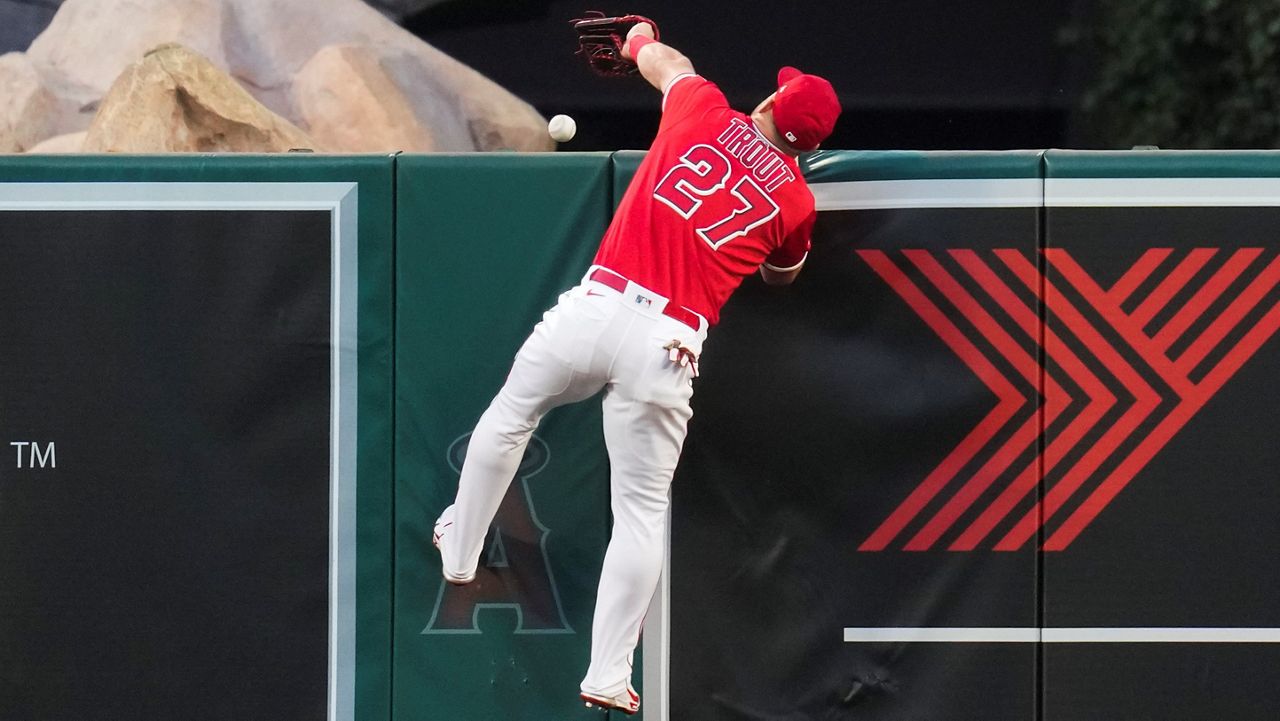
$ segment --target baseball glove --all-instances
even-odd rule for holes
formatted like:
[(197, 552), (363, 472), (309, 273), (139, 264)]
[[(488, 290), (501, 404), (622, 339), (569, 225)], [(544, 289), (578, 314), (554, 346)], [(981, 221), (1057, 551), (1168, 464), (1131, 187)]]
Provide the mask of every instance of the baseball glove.
[(654, 38), (658, 37), (658, 26), (650, 19), (637, 15), (629, 15), (610, 17), (599, 11), (586, 11), (585, 17), (573, 20), (571, 24), (578, 36), (579, 49), (576, 54), (584, 56), (593, 72), (606, 77), (624, 77), (638, 74), (639, 70), (634, 62), (623, 57), (622, 49), (630, 29), (640, 23), (648, 23), (654, 30)]

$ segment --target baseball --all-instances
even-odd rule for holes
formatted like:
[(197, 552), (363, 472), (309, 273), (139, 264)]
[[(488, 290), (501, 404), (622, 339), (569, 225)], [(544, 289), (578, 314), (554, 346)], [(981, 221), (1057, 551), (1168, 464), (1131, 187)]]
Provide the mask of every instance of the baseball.
[(557, 142), (563, 143), (572, 139), (576, 132), (576, 122), (569, 116), (562, 114), (558, 114), (550, 119), (548, 126), (548, 132), (551, 138)]

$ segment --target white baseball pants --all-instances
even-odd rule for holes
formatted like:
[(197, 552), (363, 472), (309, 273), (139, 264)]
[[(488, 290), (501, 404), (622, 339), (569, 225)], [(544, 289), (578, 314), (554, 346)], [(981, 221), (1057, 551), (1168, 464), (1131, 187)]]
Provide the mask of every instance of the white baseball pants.
[(676, 339), (699, 355), (708, 329), (704, 319), (697, 330), (661, 313), (667, 300), (631, 282), (622, 292), (586, 278), (582, 284), (562, 294), (518, 352), (507, 380), (474, 429), (461, 473), (450, 542), (445, 547), (444, 572), (462, 579), (475, 572), (487, 530), (514, 476), (531, 435), (545, 413), (558, 406), (583, 400), (604, 388), (603, 430), (611, 468), (611, 507), (614, 523), (602, 570), (592, 628), (591, 662), (581, 689), (599, 694), (617, 695), (627, 686), (643, 619), (662, 571), (670, 486), (691, 416), (692, 370), (670, 361), (665, 345)]

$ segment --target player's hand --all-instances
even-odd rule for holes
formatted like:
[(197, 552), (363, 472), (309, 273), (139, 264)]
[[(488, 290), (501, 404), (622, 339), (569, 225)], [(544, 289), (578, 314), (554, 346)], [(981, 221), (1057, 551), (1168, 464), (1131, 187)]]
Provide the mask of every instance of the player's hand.
[(656, 39), (655, 31), (652, 25), (646, 22), (641, 22), (633, 26), (628, 32), (626, 36), (626, 42), (622, 43), (621, 54), (623, 58), (634, 62), (635, 58), (630, 53), (628, 46), (629, 41), (634, 37), (639, 35), (647, 37), (651, 39)]
[(627, 40), (638, 35), (643, 35), (651, 39), (656, 39), (654, 27), (648, 22), (640, 22), (635, 25), (628, 31)]
[(658, 41), (659, 31), (655, 23), (648, 18), (634, 14), (614, 17), (607, 16), (601, 11), (586, 11), (585, 17), (570, 21), (578, 37), (578, 54), (584, 57), (592, 71), (604, 77), (625, 77), (641, 74), (634, 60), (626, 50), (625, 44), (632, 36), (643, 35)]

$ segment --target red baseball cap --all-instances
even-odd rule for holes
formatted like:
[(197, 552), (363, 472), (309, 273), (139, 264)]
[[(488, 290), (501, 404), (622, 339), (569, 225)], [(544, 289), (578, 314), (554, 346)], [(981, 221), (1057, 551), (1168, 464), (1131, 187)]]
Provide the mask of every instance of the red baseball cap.
[(802, 151), (812, 151), (830, 135), (841, 110), (840, 104), (831, 84), (821, 77), (803, 73), (794, 67), (786, 66), (778, 71), (778, 87), (773, 106), (773, 120), (779, 132), (793, 148)]

